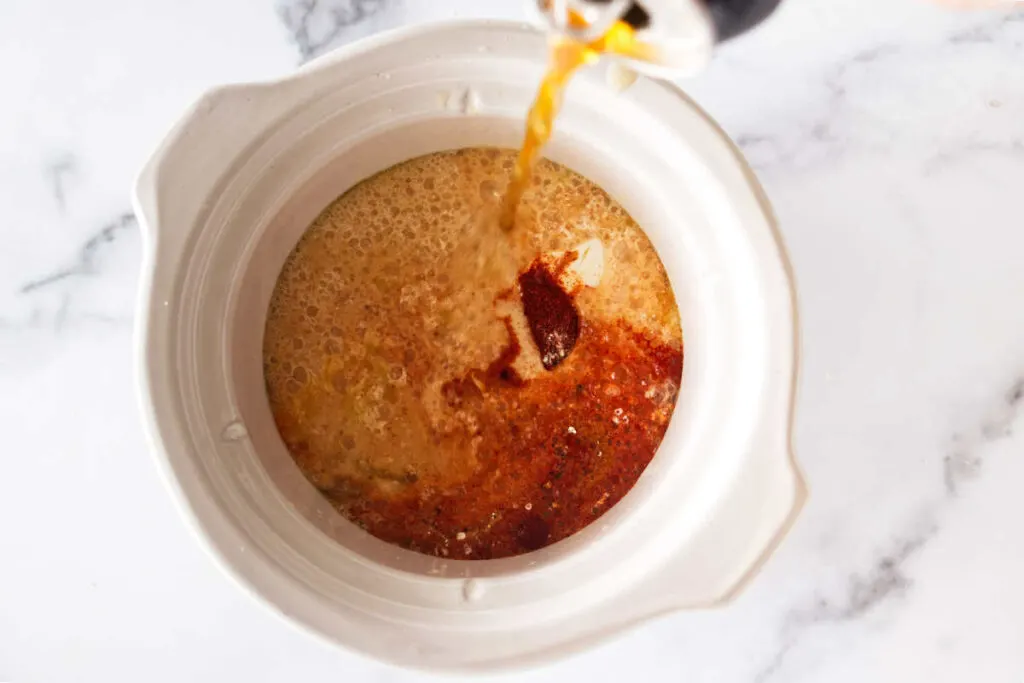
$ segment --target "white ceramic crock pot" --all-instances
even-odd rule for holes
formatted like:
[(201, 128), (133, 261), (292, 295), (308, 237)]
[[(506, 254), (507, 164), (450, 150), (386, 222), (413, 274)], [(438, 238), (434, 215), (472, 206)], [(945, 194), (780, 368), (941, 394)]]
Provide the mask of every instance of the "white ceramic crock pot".
[(408, 158), (444, 149), (483, 145), (515, 146), (546, 59), (545, 40), (533, 28), (511, 23), (467, 22), (409, 28), (374, 37), (328, 55), (281, 81), (225, 87), (203, 96), (171, 133), (139, 177), (135, 201), (145, 240), (138, 336), (140, 388), (144, 415), (162, 470), (188, 518), (216, 559), (242, 585), (288, 619), (338, 644), (389, 662), (425, 669), (475, 671), (511, 668), (563, 655), (665, 611), (724, 602), (753, 573), (787, 529), (804, 499), (804, 487), (789, 451), (796, 351), (795, 308), (788, 266), (766, 200), (737, 151), (708, 117), (673, 87), (642, 79), (621, 95), (608, 90), (599, 73), (583, 74), (571, 87), (547, 155), (589, 177), (616, 198), (644, 228), (662, 257), (681, 309), (686, 361), (677, 407), (659, 452), (632, 491), (597, 522), (569, 539), (521, 557), (484, 562), (431, 558), (383, 543), (341, 518), (297, 471), (274, 427), (264, 389), (260, 354), (266, 309), (279, 269), (302, 232), (325, 205), (361, 179)]

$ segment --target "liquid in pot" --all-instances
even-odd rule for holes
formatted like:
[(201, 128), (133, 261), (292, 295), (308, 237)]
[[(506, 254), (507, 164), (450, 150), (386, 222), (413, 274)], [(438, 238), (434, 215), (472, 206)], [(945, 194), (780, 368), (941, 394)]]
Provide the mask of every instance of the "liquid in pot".
[(601, 516), (630, 490), (656, 452), (674, 409), (684, 356), (679, 316), (667, 275), (650, 241), (625, 210), (594, 184), (563, 166), (541, 159), (521, 202), (515, 231), (500, 229), (501, 197), (516, 156), (512, 150), (473, 148), (427, 155), (394, 166), (352, 188), (324, 210), (301, 239), (284, 266), (271, 301), (263, 345), (266, 383), (275, 423), (296, 464), (339, 512), (378, 538), (425, 554), (462, 559), (491, 559), (529, 552), (566, 538)]

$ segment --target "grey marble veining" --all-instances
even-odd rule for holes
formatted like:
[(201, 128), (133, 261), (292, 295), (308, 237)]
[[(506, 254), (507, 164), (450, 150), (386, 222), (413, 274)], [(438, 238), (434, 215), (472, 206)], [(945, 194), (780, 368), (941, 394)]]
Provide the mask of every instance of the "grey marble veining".
[(352, 39), (351, 33), (364, 34), (373, 30), (373, 18), (388, 9), (388, 5), (396, 0), (288, 0), (278, 4), (279, 17), (303, 62), (320, 55), (337, 45)]

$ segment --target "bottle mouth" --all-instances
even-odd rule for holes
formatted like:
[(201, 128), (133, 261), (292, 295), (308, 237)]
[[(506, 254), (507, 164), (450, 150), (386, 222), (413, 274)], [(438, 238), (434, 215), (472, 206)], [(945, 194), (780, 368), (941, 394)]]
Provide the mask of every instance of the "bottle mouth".
[(602, 36), (617, 22), (624, 22), (634, 30), (639, 41), (652, 49), (644, 51), (651, 57), (643, 59), (632, 57), (614, 56), (634, 70), (658, 78), (677, 78), (691, 75), (700, 71), (709, 61), (716, 34), (713, 18), (705, 4), (700, 0), (537, 0), (537, 8), (550, 32), (583, 42), (590, 42)]
[(599, 38), (610, 29), (613, 24), (622, 19), (633, 4), (633, 0), (537, 0), (538, 9), (550, 28), (562, 35), (581, 42), (591, 42)]

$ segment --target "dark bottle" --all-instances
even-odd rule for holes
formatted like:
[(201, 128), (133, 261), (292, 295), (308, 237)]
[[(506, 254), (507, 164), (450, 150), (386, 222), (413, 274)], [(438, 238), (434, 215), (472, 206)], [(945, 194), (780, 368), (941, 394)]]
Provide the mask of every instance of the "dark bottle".
[[(683, 0), (701, 5), (706, 8), (712, 20), (717, 42), (725, 41), (746, 32), (761, 23), (777, 8), (782, 0)], [(651, 20), (651, 12), (657, 6), (657, 2), (646, 3), (642, 0), (635, 0), (621, 18), (638, 29), (648, 28)], [(593, 4), (604, 5), (611, 5), (613, 0), (590, 0)], [(647, 4), (653, 5), (647, 8)]]
[[(715, 45), (747, 32), (762, 22), (777, 8), (782, 0), (536, 0), (540, 10), (554, 30), (585, 42), (593, 40), (619, 19), (637, 29), (640, 42), (654, 48), (652, 57), (641, 60), (626, 59), (629, 69), (656, 78), (673, 79), (695, 75), (709, 62)], [(570, 19), (575, 15), (585, 18), (582, 27)]]
[(746, 32), (764, 21), (776, 8), (782, 0), (704, 0), (712, 18), (716, 31), (717, 40), (721, 42)]

